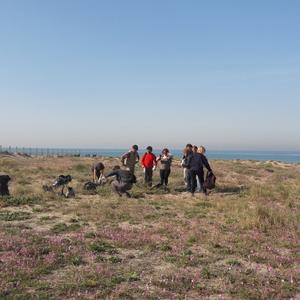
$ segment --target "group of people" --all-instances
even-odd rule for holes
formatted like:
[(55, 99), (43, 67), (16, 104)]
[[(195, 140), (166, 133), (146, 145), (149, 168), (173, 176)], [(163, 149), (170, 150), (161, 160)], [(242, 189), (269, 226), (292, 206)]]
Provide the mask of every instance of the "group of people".
[(187, 187), (187, 191), (193, 194), (195, 193), (197, 186), (197, 182), (199, 182), (199, 188), (203, 193), (207, 194), (207, 190), (204, 184), (204, 167), (210, 172), (212, 173), (212, 170), (205, 155), (206, 149), (202, 146), (198, 147), (194, 145), (187, 144), (184, 150), (184, 153), (181, 164), (184, 169), (184, 179)]
[[(148, 187), (152, 187), (153, 181), (153, 172), (159, 165), (160, 171), (160, 183), (154, 186), (157, 187), (163, 187), (166, 191), (168, 184), (173, 158), (168, 148), (164, 148), (159, 156), (154, 155), (152, 146), (147, 147), (145, 152), (141, 159), (140, 158), (137, 145), (133, 145), (130, 150), (120, 157), (123, 168), (119, 166), (115, 166), (112, 171), (106, 175), (104, 175), (104, 171), (105, 167), (103, 163), (99, 162), (92, 167), (93, 178), (94, 182), (102, 183), (106, 181), (106, 178), (115, 176), (115, 179), (112, 183), (112, 188), (114, 192), (121, 196), (124, 194), (128, 197), (131, 197), (128, 191), (132, 189), (134, 183), (136, 183), (135, 170), (136, 165), (140, 162), (141, 166), (144, 171), (144, 179), (145, 183)], [(199, 190), (206, 194), (207, 192), (204, 182), (204, 167), (210, 172), (212, 172), (211, 168), (205, 155), (206, 149), (202, 146), (199, 147), (187, 144), (183, 152), (184, 152), (181, 165), (183, 167), (184, 179), (188, 193), (189, 191), (193, 196), (196, 191), (198, 181), (199, 183)]]

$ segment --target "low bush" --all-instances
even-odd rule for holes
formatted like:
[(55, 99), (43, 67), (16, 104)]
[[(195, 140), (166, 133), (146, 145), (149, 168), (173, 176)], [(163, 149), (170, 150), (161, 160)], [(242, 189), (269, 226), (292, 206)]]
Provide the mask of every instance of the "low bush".
[(21, 195), (19, 196), (9, 196), (0, 198), (0, 206), (4, 207), (9, 206), (14, 206), (29, 205), (38, 204), (36, 203), (40, 202), (40, 198), (39, 198), (35, 196), (29, 196)]
[(0, 212), (0, 220), (3, 221), (18, 221), (22, 220), (31, 219), (32, 216), (31, 213), (22, 211), (14, 212), (6, 211), (4, 212)]

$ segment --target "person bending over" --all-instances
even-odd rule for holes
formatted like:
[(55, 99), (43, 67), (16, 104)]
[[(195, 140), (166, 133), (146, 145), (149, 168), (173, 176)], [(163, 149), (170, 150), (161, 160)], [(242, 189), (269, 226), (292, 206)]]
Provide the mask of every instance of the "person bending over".
[(104, 171), (105, 167), (103, 163), (99, 162), (95, 164), (92, 167), (93, 182), (101, 183), (101, 182), (104, 178)]
[(157, 158), (157, 162), (159, 162), (161, 163), (160, 170), (160, 184), (157, 186), (162, 186), (164, 185), (166, 190), (168, 183), (168, 179), (171, 171), (171, 167), (173, 156), (170, 154), (168, 149), (166, 148), (162, 150), (162, 154)]
[(110, 177), (114, 176), (117, 178), (111, 183), (112, 189), (112, 191), (117, 194), (121, 197), (124, 193), (127, 197), (132, 197), (128, 191), (132, 189), (134, 183), (136, 183), (136, 178), (134, 174), (128, 170), (124, 170), (119, 167), (121, 166), (114, 166), (113, 171), (106, 175), (106, 177)]
[(151, 187), (152, 185), (153, 170), (155, 170), (156, 166), (156, 156), (152, 153), (153, 149), (150, 145), (146, 149), (147, 151), (143, 156), (141, 160), (141, 164), (144, 170), (145, 177), (145, 184)]

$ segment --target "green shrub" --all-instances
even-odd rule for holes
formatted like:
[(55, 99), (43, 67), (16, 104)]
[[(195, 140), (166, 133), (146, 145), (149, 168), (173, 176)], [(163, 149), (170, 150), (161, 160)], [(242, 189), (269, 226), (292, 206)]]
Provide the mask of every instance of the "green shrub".
[(53, 226), (51, 230), (52, 232), (57, 234), (65, 232), (70, 232), (78, 230), (80, 228), (80, 224), (76, 223), (74, 223), (70, 225), (69, 226), (64, 223), (58, 223)]
[(5, 221), (16, 221), (30, 219), (32, 217), (31, 214), (32, 213), (20, 211), (18, 212), (12, 212), (6, 211), (4, 212), (0, 212), (0, 220)]
[(0, 205), (4, 207), (9, 206), (15, 206), (28, 205), (32, 205), (37, 203), (41, 200), (38, 197), (34, 196), (27, 196), (22, 195), (18, 196), (9, 196), (0, 198)]
[(101, 241), (96, 241), (90, 245), (90, 250), (97, 253), (106, 253), (113, 254), (117, 253), (117, 251), (114, 246), (108, 243), (109, 242)]

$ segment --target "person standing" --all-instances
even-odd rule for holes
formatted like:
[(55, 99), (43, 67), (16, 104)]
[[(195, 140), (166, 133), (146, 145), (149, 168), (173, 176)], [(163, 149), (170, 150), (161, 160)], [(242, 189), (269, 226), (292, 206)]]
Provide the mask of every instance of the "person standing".
[[(212, 172), (212, 170), (208, 161), (207, 157), (205, 156), (206, 150), (207, 149), (203, 146), (200, 146), (197, 151), (201, 156), (202, 162), (206, 169), (210, 172)], [(204, 182), (204, 172), (202, 168), (202, 173), (201, 173), (203, 177), (201, 178), (199, 178), (200, 184), (200, 192), (201, 190), (205, 193), (207, 193), (207, 192), (203, 184)]]
[(147, 151), (143, 156), (141, 160), (141, 164), (144, 170), (145, 177), (145, 184), (151, 187), (152, 185), (153, 170), (155, 170), (156, 166), (156, 156), (152, 153), (153, 149), (150, 145), (146, 149)]
[(135, 167), (136, 163), (138, 163), (140, 158), (138, 152), (138, 145), (133, 145), (130, 150), (126, 153), (122, 155), (121, 159), (122, 165), (126, 167), (127, 169), (128, 170), (132, 172), (133, 175), (135, 172)]
[(183, 168), (183, 176), (184, 182), (187, 188), (188, 191), (191, 188), (187, 185), (189, 184), (188, 177), (188, 170), (186, 166), (187, 164), (187, 160), (188, 156), (192, 153), (192, 144), (187, 144), (183, 151), (183, 156), (182, 158), (181, 165)]
[(211, 171), (210, 165), (209, 165), (207, 157), (205, 156), (206, 150), (207, 149), (203, 146), (201, 146), (199, 147), (197, 153), (198, 151), (199, 155), (200, 153), (203, 161), (204, 166), (206, 167), (208, 171)]
[[(197, 173), (196, 180), (197, 181), (196, 190), (198, 192), (202, 191), (201, 190), (200, 178), (199, 177)], [(195, 144), (192, 149), (193, 154), (194, 153), (197, 153), (198, 152), (198, 148)]]
[(160, 184), (157, 186), (163, 186), (163, 184), (165, 189), (166, 189), (168, 185), (168, 179), (171, 171), (171, 167), (173, 156), (170, 154), (168, 149), (166, 148), (162, 150), (162, 154), (157, 158), (157, 162), (160, 162), (161, 166), (160, 167)]
[(193, 196), (195, 192), (197, 187), (197, 176), (199, 179), (200, 184), (202, 191), (207, 195), (207, 191), (203, 184), (204, 182), (204, 173), (203, 166), (204, 166), (210, 171), (212, 171), (207, 161), (207, 160), (204, 159), (204, 155), (194, 151), (188, 157), (186, 162), (186, 166), (188, 169), (188, 188), (187, 190), (192, 193)]

